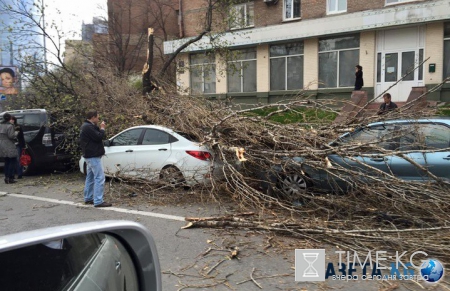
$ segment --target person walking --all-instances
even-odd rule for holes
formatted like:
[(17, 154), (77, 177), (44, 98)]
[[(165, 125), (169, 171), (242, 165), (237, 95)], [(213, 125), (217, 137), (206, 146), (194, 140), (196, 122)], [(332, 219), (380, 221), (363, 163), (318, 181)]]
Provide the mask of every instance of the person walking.
[(381, 104), (379, 109), (377, 113), (379, 115), (386, 113), (391, 110), (398, 108), (397, 104), (391, 101), (391, 95), (390, 93), (386, 93), (383, 95), (384, 103)]
[(16, 182), (14, 179), (14, 173), (16, 165), (17, 159), (17, 151), (15, 143), (16, 136), (13, 124), (11, 122), (11, 116), (8, 112), (3, 115), (3, 119), (0, 124), (0, 157), (3, 157), (5, 161), (4, 170), (5, 179), (4, 180), (6, 184), (11, 184)]
[(362, 66), (358, 65), (356, 65), (355, 68), (355, 86), (354, 90), (361, 90), (364, 84), (363, 77)]
[(22, 151), (25, 147), (25, 142), (23, 130), (21, 126), (17, 123), (17, 119), (15, 116), (11, 116), (11, 122), (13, 125), (15, 130), (16, 138), (17, 136), (16, 145), (18, 156), (17, 162), (16, 164), (17, 166), (15, 171), (18, 177), (16, 178), (21, 179), (22, 179), (23, 173), (23, 167), (20, 163), (20, 159), (22, 152)]
[(86, 113), (86, 119), (81, 127), (80, 136), (80, 144), (87, 166), (86, 172), (87, 172), (84, 191), (84, 200), (85, 204), (92, 204), (96, 207), (109, 207), (113, 204), (103, 201), (105, 176), (101, 160), (102, 156), (106, 153), (103, 144), (103, 140), (105, 133), (106, 124), (103, 121), (100, 125), (100, 128), (98, 127), (99, 117), (96, 110), (91, 110)]

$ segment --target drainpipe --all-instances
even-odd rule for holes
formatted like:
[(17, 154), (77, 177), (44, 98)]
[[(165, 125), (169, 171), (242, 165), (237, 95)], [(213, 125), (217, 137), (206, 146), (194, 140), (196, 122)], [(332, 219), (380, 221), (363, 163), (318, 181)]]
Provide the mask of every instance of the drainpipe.
[(184, 28), (183, 17), (182, 0), (179, 0), (179, 13), (178, 18), (179, 28), (179, 32), (180, 38), (183, 38), (184, 36)]

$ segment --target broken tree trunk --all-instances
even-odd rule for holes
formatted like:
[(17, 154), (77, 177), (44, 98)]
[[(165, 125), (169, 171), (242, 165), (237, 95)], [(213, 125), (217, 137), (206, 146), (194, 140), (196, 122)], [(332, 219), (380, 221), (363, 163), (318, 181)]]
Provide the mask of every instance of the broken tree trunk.
[(153, 60), (153, 28), (148, 28), (148, 43), (147, 60), (143, 70), (143, 95), (145, 95), (152, 92), (155, 88), (152, 84), (151, 80), (151, 76)]

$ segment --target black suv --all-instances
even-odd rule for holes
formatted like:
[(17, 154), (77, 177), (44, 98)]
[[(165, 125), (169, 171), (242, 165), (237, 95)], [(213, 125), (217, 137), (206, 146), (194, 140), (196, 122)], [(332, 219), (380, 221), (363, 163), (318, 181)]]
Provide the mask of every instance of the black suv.
[[(65, 138), (63, 133), (56, 130), (49, 125), (53, 122), (52, 117), (45, 109), (26, 109), (24, 110), (20, 110), (8, 111), (0, 113), (0, 120), (2, 120), (3, 114), (7, 112), (16, 117), (18, 123), (23, 127), (25, 141), (27, 145), (27, 151), (31, 157), (31, 164), (24, 168), (24, 175), (28, 175), (43, 167), (52, 166), (56, 164), (67, 163), (71, 162), (72, 155), (64, 151), (62, 147)], [(0, 162), (3, 162), (3, 158), (0, 158)]]

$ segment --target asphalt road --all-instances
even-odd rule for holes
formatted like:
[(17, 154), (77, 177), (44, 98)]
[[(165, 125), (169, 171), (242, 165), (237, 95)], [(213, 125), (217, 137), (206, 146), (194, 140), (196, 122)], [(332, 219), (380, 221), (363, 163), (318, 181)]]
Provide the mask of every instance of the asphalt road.
[[(161, 199), (161, 195), (139, 197), (130, 197), (130, 192), (117, 186), (112, 182), (111, 186), (106, 187), (106, 200), (115, 203), (113, 208), (100, 209), (83, 205), (82, 192), (85, 178), (78, 173), (66, 174), (49, 174), (27, 177), (12, 185), (0, 184), (0, 235), (48, 227), (82, 222), (106, 220), (127, 220), (139, 222), (148, 228), (155, 238), (163, 274), (163, 290), (325, 290), (329, 289), (350, 290), (418, 290), (419, 286), (411, 282), (405, 286), (395, 281), (334, 281), (329, 279), (324, 282), (303, 283), (294, 281), (294, 249), (299, 248), (325, 248), (331, 250), (331, 246), (319, 246), (307, 240), (302, 241), (283, 237), (275, 237), (270, 234), (245, 230), (192, 228), (184, 230), (180, 228), (185, 225), (184, 217), (191, 216), (197, 217), (226, 214), (237, 210), (232, 204), (224, 206), (210, 201), (207, 194), (186, 192), (167, 199)], [(236, 247), (240, 250), (237, 258), (229, 259), (231, 249)], [(199, 196), (204, 195), (200, 202), (188, 202)], [(449, 290), (434, 285), (433, 290)], [(328, 261), (336, 258), (327, 257)]]

